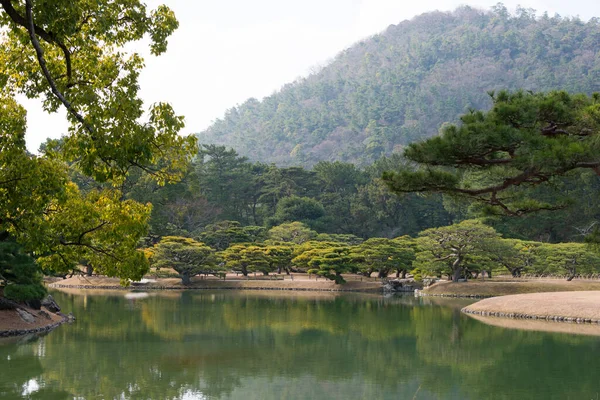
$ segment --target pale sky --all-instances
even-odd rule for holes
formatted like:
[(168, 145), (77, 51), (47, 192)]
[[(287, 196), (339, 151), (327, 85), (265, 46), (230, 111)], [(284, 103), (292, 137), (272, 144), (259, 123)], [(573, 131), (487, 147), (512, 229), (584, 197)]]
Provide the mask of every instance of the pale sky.
[[(174, 10), (180, 22), (180, 27), (170, 39), (168, 52), (159, 57), (150, 56), (146, 47), (139, 44), (135, 47), (146, 58), (146, 66), (140, 78), (141, 94), (147, 105), (159, 101), (171, 102), (177, 112), (187, 118), (183, 134), (199, 132), (209, 126), (215, 119), (223, 117), (225, 111), (251, 97), (260, 99), (273, 93), (285, 84), (307, 75), (317, 67), (324, 65), (338, 53), (361, 39), (383, 31), (389, 26), (428, 11), (449, 11), (465, 4), (487, 10), (499, 0), (303, 0), (216, 0), (208, 1), (186, 0), (146, 0), (147, 5), (153, 9), (159, 4), (166, 4)], [(27, 145), (30, 151), (35, 151), (47, 137), (57, 138), (66, 132), (65, 112), (52, 115), (44, 113), (39, 102), (22, 99), (28, 111)], [(550, 15), (577, 16), (584, 20), (600, 15), (600, 0), (504, 0), (504, 4), (512, 11), (519, 5), (537, 10), (539, 15), (546, 10)]]

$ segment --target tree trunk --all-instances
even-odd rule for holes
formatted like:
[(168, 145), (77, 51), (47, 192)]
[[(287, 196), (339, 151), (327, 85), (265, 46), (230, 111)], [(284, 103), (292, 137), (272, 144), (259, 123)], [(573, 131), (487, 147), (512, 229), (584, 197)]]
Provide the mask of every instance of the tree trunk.
[(243, 266), (241, 269), (241, 274), (242, 272), (243, 276), (247, 277), (248, 276), (248, 272), (246, 266)]
[(396, 278), (399, 278), (400, 276), (400, 272), (402, 272), (398, 269), (396, 272)]
[(190, 285), (191, 283), (191, 278), (189, 272), (184, 272), (181, 274), (182, 284), (185, 285)]
[(383, 270), (379, 270), (378, 274), (378, 278), (386, 278), (388, 275), (387, 271)]
[(461, 276), (461, 270), (462, 269), (458, 268), (454, 270), (452, 276), (452, 281), (457, 283)]
[(460, 278), (462, 270), (461, 264), (462, 260), (462, 257), (458, 256), (452, 265), (453, 272), (452, 277), (452, 281), (457, 283)]
[(86, 265), (86, 275), (88, 276), (92, 276), (93, 272), (93, 268), (94, 269), (92, 265)]

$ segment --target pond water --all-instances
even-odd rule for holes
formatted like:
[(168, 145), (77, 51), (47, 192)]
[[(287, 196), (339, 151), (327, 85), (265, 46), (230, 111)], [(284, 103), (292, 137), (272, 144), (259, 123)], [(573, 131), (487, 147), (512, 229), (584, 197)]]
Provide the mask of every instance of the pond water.
[(404, 296), (388, 298), (365, 295), (295, 294), (244, 292), (216, 292), (190, 291), (127, 296), (123, 292), (102, 295), (53, 293), (65, 312), (72, 311), (78, 318), (75, 323), (62, 326), (45, 336), (37, 338), (4, 340), (0, 345), (0, 399), (12, 399), (370, 399), (600, 399), (600, 337), (511, 330), (486, 325), (459, 313), (465, 302)]

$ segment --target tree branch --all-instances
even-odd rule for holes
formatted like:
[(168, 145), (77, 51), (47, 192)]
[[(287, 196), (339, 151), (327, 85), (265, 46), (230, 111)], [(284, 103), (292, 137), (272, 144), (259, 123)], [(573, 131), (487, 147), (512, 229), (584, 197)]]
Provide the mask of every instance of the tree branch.
[[(57, 45), (62, 50), (65, 57), (68, 84), (70, 84), (72, 77), (72, 72), (71, 53), (64, 43), (57, 38), (52, 32), (47, 32), (42, 28), (34, 24), (34, 33), (48, 43)], [(0, 0), (0, 4), (13, 22), (29, 30), (28, 21), (22, 16), (21, 16), (13, 6), (11, 0)]]
[(108, 224), (108, 221), (103, 221), (101, 224), (88, 230), (83, 232), (79, 235), (78, 242), (78, 243), (82, 243), (83, 237), (87, 234), (91, 233), (102, 228), (104, 226)]
[[(51, 88), (52, 93), (56, 96), (67, 109), (69, 113), (77, 119), (89, 133), (93, 135), (95, 131), (92, 126), (85, 121), (83, 117), (65, 97), (60, 91), (57, 86), (48, 69), (44, 56), (44, 52), (36, 35), (36, 28), (33, 20), (32, 5), (32, 0), (26, 0), (26, 25), (30, 38), (32, 44), (35, 50), (39, 65), (47, 81)], [(4, 7), (4, 2), (10, 4), (10, 0), (0, 0)]]

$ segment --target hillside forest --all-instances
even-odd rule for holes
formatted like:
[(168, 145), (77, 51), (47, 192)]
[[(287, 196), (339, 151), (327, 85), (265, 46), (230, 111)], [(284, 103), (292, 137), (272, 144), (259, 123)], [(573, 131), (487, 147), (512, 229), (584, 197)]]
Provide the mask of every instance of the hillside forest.
[(223, 118), (198, 135), (201, 143), (227, 145), (252, 160), (286, 166), (312, 166), (321, 161), (341, 161), (367, 167), (382, 156), (401, 152), (408, 144), (435, 135), (443, 124), (459, 122), (459, 116), (473, 109), (485, 110), (493, 106), (488, 91), (519, 90), (542, 92), (559, 89), (574, 93), (591, 93), (600, 90), (600, 19), (593, 18), (586, 22), (573, 18), (544, 14), (538, 18), (534, 9), (518, 8), (513, 15), (500, 3), (488, 11), (465, 6), (450, 12), (429, 12), (395, 25), (344, 50), (320, 70), (307, 77), (285, 85), (280, 90), (261, 100), (252, 98), (228, 110)]

